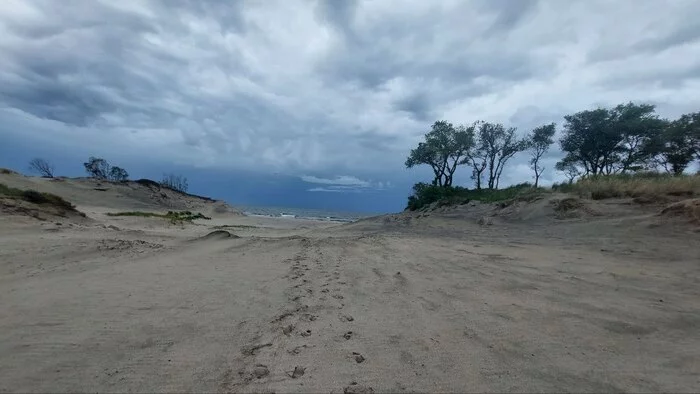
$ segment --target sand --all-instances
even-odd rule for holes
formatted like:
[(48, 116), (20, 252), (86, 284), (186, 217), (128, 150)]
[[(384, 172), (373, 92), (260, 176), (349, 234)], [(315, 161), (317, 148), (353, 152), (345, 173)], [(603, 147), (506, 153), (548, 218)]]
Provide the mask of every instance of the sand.
[(171, 224), (160, 218), (107, 217), (111, 207), (88, 205), (88, 198), (77, 207), (89, 215), (86, 222), (57, 218), (43, 220), (7, 214), (0, 216), (0, 392), (505, 392), (611, 392), (697, 392), (700, 383), (700, 235), (693, 226), (665, 220), (627, 205), (594, 207), (578, 215), (557, 216), (553, 201), (529, 203), (494, 214), (493, 207), (468, 206), (425, 214), (391, 215), (344, 225), (322, 222), (244, 217), (228, 213), (190, 224)]

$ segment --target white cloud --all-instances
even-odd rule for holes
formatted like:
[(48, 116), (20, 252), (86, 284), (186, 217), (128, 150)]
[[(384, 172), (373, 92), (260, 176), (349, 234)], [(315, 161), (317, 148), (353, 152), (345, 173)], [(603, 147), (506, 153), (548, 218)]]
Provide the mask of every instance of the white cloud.
[(321, 178), (313, 176), (304, 175), (301, 178), (304, 182), (311, 183), (333, 185), (341, 185), (362, 187), (366, 187), (370, 186), (370, 182), (362, 180), (352, 176), (337, 176), (332, 179), (325, 178)]

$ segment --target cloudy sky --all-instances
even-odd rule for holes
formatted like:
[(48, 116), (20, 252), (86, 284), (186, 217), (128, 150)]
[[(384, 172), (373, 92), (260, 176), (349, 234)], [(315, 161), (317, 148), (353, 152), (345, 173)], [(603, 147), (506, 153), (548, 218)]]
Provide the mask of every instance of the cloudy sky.
[[(188, 174), (193, 191), (239, 203), (304, 206), (377, 212), (401, 210), (413, 182), (431, 177), (427, 169), (404, 170), (404, 158), (436, 119), (460, 123), (483, 119), (517, 127), (522, 134), (544, 122), (562, 123), (562, 115), (601, 105), (613, 105), (630, 100), (653, 103), (664, 118), (700, 110), (700, 1), (514, 0), (289, 1), (3, 0), (0, 4), (0, 165), (26, 171), (26, 161), (40, 155), (55, 162), (60, 174), (82, 175), (81, 163), (92, 154), (128, 169), (133, 177), (159, 178), (166, 170)], [(503, 175), (506, 184), (531, 180), (525, 157), (516, 157)], [(559, 179), (551, 169), (559, 154), (555, 149), (548, 157), (544, 183)], [(468, 168), (464, 168), (458, 182), (469, 186)]]

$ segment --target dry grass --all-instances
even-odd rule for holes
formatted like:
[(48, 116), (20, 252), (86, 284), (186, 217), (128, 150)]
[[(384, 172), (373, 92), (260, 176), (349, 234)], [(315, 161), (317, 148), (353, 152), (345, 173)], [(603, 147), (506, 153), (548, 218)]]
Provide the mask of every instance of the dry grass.
[(664, 174), (647, 173), (643, 174), (599, 176), (585, 178), (571, 185), (560, 185), (557, 190), (575, 193), (582, 197), (594, 199), (619, 198), (627, 197), (653, 199), (663, 199), (668, 196), (676, 196), (689, 197), (700, 196), (700, 175), (671, 176)]

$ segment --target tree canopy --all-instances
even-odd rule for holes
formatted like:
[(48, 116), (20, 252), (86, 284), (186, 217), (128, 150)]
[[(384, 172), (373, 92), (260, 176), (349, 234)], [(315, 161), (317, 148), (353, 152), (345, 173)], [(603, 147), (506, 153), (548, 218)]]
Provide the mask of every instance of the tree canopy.
[(431, 129), (424, 137), (424, 142), (420, 142), (416, 148), (412, 149), (405, 163), (407, 168), (411, 168), (417, 165), (429, 165), (433, 171), (434, 175), (433, 185), (442, 186), (451, 186), (454, 174), (458, 166), (465, 163), (464, 159), (474, 144), (474, 128), (462, 126), (456, 127), (452, 124), (445, 121), (437, 121), (432, 125)]
[(88, 161), (83, 164), (87, 173), (93, 178), (102, 179), (107, 179), (109, 175), (110, 166), (106, 160), (101, 158), (93, 157), (91, 156)]

